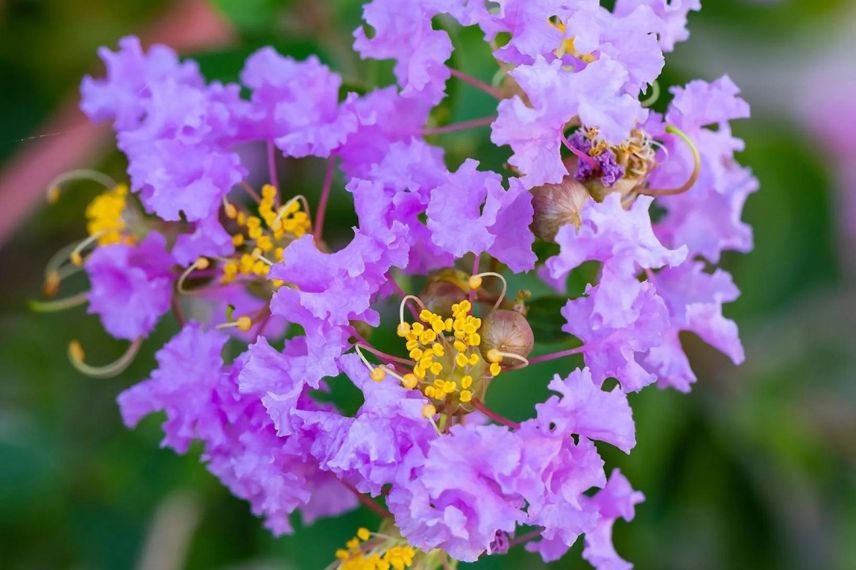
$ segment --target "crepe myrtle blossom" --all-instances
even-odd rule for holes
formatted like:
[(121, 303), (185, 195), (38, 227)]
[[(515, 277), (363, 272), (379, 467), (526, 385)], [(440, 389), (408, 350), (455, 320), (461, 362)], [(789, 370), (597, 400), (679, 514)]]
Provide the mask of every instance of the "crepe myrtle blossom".
[[(716, 265), (726, 250), (749, 251), (752, 231), (740, 220), (743, 204), (758, 182), (735, 158), (743, 143), (732, 136), (729, 122), (750, 112), (730, 78), (673, 87), (664, 115), (650, 110), (667, 52), (687, 38), (686, 19), (700, 4), (691, 0), (619, 0), (611, 11), (594, 1), (373, 0), (364, 6), (365, 23), (355, 33), (354, 49), (363, 58), (394, 60), (395, 84), (348, 92), (340, 76), (313, 55), (301, 61), (264, 48), (248, 57), (238, 84), (207, 83), (196, 65), (161, 45), (145, 50), (135, 37), (121, 40), (118, 51), (102, 50), (106, 76), (84, 79), (82, 109), (95, 121), (111, 121), (128, 163), (127, 184), (87, 169), (61, 176), (50, 187), (53, 200), (71, 180), (86, 180), (102, 188), (85, 210), (86, 237), (57, 253), (45, 271), (44, 296), (56, 298), (74, 273), (86, 272), (90, 290), (33, 304), (44, 312), (86, 304), (108, 334), (131, 344), (113, 364), (93, 366), (76, 340), (68, 347), (74, 367), (90, 376), (116, 376), (160, 323), (178, 331), (158, 352), (156, 370), (118, 397), (122, 417), (131, 428), (156, 411), (165, 415), (163, 445), (183, 454), (198, 440), (207, 468), (277, 534), (291, 532), (296, 511), (304, 524), (365, 505), (382, 519), (375, 529), (361, 528), (332, 555), (331, 569), (448, 568), (523, 546), (549, 562), (561, 558), (580, 540), (584, 559), (600, 570), (630, 567), (611, 544), (617, 520), (631, 521), (643, 496), (600, 455), (606, 445), (630, 454), (637, 440), (628, 394), (653, 385), (687, 391), (696, 378), (680, 338), (691, 332), (739, 363), (744, 357), (736, 325), (722, 310), (740, 294), (729, 274)], [(491, 386), (538, 364), (527, 378), (540, 378), (553, 395), (513, 420), (492, 408)], [(484, 81), (449, 65), (459, 26), (478, 26), (497, 61), (492, 82)], [(485, 117), (444, 125), (434, 111), (452, 80), (481, 91), (496, 103)], [(487, 128), (483, 135), (510, 153), (507, 165), (493, 172), (486, 157), (445, 152), (445, 133)], [(319, 191), (299, 196), (276, 169), (280, 157), (306, 161), (301, 185)], [(358, 224), (332, 235), (325, 220), (328, 203), (344, 199)], [(358, 397), (352, 406), (330, 403), (340, 383), (350, 383)], [(541, 279), (554, 293), (537, 297), (515, 284)], [(564, 346), (546, 353), (540, 333), (550, 325)], [(241, 158), (254, 150), (267, 159), (267, 168), (255, 173)], [(574, 371), (560, 377), (544, 364), (568, 358)], [(569, 294), (569, 277), (587, 282), (581, 294)]]

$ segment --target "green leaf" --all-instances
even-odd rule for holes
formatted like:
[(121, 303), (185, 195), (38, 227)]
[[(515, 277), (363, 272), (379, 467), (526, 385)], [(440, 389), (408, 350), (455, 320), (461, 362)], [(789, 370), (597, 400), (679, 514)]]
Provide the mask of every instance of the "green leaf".
[(567, 298), (556, 295), (536, 299), (527, 304), (528, 310), (527, 317), (531, 326), (537, 343), (555, 343), (567, 341), (572, 337), (560, 329), (565, 323), (560, 311), (567, 302)]
[(241, 31), (253, 33), (263, 32), (269, 29), (286, 2), (280, 0), (213, 0), (213, 4), (220, 10), (222, 14), (236, 26)]

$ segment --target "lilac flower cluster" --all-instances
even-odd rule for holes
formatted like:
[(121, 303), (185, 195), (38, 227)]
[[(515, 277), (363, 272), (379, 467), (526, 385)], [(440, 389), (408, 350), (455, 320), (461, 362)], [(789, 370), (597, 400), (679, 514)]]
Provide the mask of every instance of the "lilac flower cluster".
[[(627, 395), (652, 384), (687, 391), (696, 379), (681, 344), (681, 332), (692, 332), (740, 363), (744, 356), (735, 323), (723, 316), (721, 307), (739, 295), (728, 273), (715, 267), (724, 250), (749, 251), (752, 231), (740, 221), (743, 204), (758, 183), (734, 158), (743, 143), (732, 136), (728, 121), (748, 117), (748, 107), (729, 78), (675, 87), (665, 115), (652, 111), (643, 100), (663, 70), (665, 53), (687, 37), (687, 14), (700, 8), (698, 0), (619, 0), (611, 12), (595, 0), (373, 0), (363, 8), (366, 26), (355, 31), (354, 49), (365, 59), (393, 59), (397, 85), (342, 95), (342, 79), (313, 56), (302, 62), (264, 48), (248, 58), (239, 85), (207, 84), (196, 66), (161, 45), (144, 51), (136, 38), (123, 39), (117, 52), (103, 51), (107, 77), (83, 80), (83, 110), (94, 120), (111, 120), (129, 164), (130, 190), (109, 187), (88, 210), (90, 237), (75, 247), (69, 260), (85, 270), (93, 286), (86, 299), (112, 336), (132, 341), (131, 354), (170, 310), (183, 328), (159, 353), (157, 370), (118, 398), (122, 415), (130, 427), (152, 412), (164, 412), (164, 444), (183, 454), (193, 440), (202, 441), (206, 466), (278, 534), (292, 531), (291, 513), (299, 510), (305, 523), (368, 504), (387, 520), (377, 534), (364, 529), (337, 554), (339, 568), (434, 568), (504, 552), (520, 543), (549, 561), (562, 557), (583, 536), (585, 559), (598, 569), (630, 568), (611, 545), (615, 521), (632, 519), (642, 496), (617, 469), (609, 473), (596, 444), (631, 452), (637, 436)], [(449, 81), (462, 81), (497, 98), (493, 117), (444, 129), (489, 126), (492, 143), (511, 148), (507, 171), (489, 172), (473, 157), (450, 170), (431, 120)], [(508, 292), (508, 275), (531, 272), (567, 298), (567, 277), (593, 261), (599, 270), (582, 295), (566, 300), (555, 325), (567, 334), (566, 350), (534, 357), (526, 291)], [(490, 384), (531, 365), (573, 356), (584, 364), (566, 377), (543, 375), (553, 395), (520, 424), (503, 417), (484, 403)], [(447, 66), (454, 47), (449, 33), (430, 24), (436, 15), (481, 30), (499, 65), (492, 85)], [(323, 239), (325, 211), (338, 171), (360, 221), (348, 243), (333, 249)], [(289, 193), (274, 158), (326, 160), (326, 173), (317, 203)], [(344, 377), (362, 393), (363, 403), (353, 416), (324, 401), (331, 383)], [(79, 344), (71, 348), (76, 367), (93, 374), (114, 374), (131, 358), (101, 369), (86, 364)], [(395, 331), (401, 350), (381, 349), (372, 341), (379, 328)], [(270, 174), (259, 174), (242, 157), (253, 151), (269, 157)], [(52, 292), (67, 271), (61, 264), (49, 271)], [(249, 183), (263, 175), (270, 180), (259, 192)], [(241, 353), (225, 356), (230, 338)]]

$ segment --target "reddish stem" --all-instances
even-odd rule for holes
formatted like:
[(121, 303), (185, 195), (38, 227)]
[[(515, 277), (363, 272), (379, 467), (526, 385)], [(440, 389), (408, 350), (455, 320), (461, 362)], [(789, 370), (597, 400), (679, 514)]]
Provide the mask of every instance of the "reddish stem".
[(171, 301), (171, 308), (175, 318), (181, 328), (183, 328), (186, 322), (186, 318), (182, 307), (179, 300), (178, 295), (174, 294)]
[(267, 140), (267, 159), (269, 180), (270, 184), (278, 188), (278, 177), (276, 163), (275, 147), (272, 140)]
[(487, 407), (483, 402), (475, 398), (472, 402), (473, 407), (493, 421), (500, 424), (504, 425), (513, 429), (520, 429), (520, 424), (503, 416)]
[(571, 356), (582, 353), (584, 347), (578, 347), (576, 348), (547, 354), (528, 359), (531, 366), (532, 365)]
[(351, 491), (362, 504), (370, 509), (383, 518), (391, 518), (394, 516), (386, 509), (377, 503), (369, 497), (359, 492), (354, 486), (347, 482), (341, 481), (342, 484)]
[(509, 549), (526, 543), (530, 541), (540, 537), (542, 534), (542, 530), (535, 530), (520, 536), (513, 539), (509, 542)]
[(416, 363), (411, 360), (395, 356), (382, 351), (376, 348), (353, 327), (351, 329), (351, 333), (357, 340), (362, 348), (363, 348), (382, 359), (402, 364), (409, 367), (413, 367)]
[[(400, 286), (391, 275), (388, 279), (388, 282), (392, 284), (393, 287), (401, 297), (402, 299), (408, 295)], [(406, 306), (412, 315), (415, 321), (419, 319), (418, 313), (411, 304), (406, 304)]]
[(504, 99), (503, 93), (498, 89), (481, 80), (471, 76), (459, 70), (453, 68), (449, 68), (452, 76), (490, 95), (495, 98), (500, 100)]
[(314, 237), (316, 241), (320, 240), (323, 233), (323, 229), (326, 211), (332, 186), (335, 170), (335, 157), (331, 157), (328, 161), (325, 177), (315, 221)]
[(424, 128), (421, 135), (425, 136), (435, 135), (458, 132), (475, 128), (488, 126), (496, 120), (496, 116), (469, 120), (440, 127), (430, 128)]
[(245, 181), (240, 184), (240, 185), (243, 190), (257, 203), (261, 203), (261, 198), (255, 190)]

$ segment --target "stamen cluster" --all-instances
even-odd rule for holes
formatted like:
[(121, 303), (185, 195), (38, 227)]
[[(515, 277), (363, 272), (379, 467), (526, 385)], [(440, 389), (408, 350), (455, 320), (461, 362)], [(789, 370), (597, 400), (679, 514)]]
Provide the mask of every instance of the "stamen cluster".
[(482, 342), (480, 332), (482, 320), (471, 314), (472, 304), (466, 300), (451, 306), (451, 317), (444, 317), (424, 308), (419, 314), (419, 322), (412, 323), (401, 322), (397, 329), (398, 336), (405, 339), (410, 358), (416, 363), (411, 372), (403, 377), (402, 384), (409, 389), (418, 388), (429, 398), (437, 402), (468, 404), (473, 400), (474, 392), (483, 386), (482, 377), (486, 375), (497, 376), (502, 370), (497, 362), (486, 363), (479, 348)]
[(359, 528), (356, 536), (346, 542), (346, 549), (338, 549), (335, 554), (339, 562), (335, 567), (341, 570), (404, 570), (412, 566), (417, 552), (410, 546), (406, 544), (400, 544), (400, 540), (371, 533), (367, 528)]

